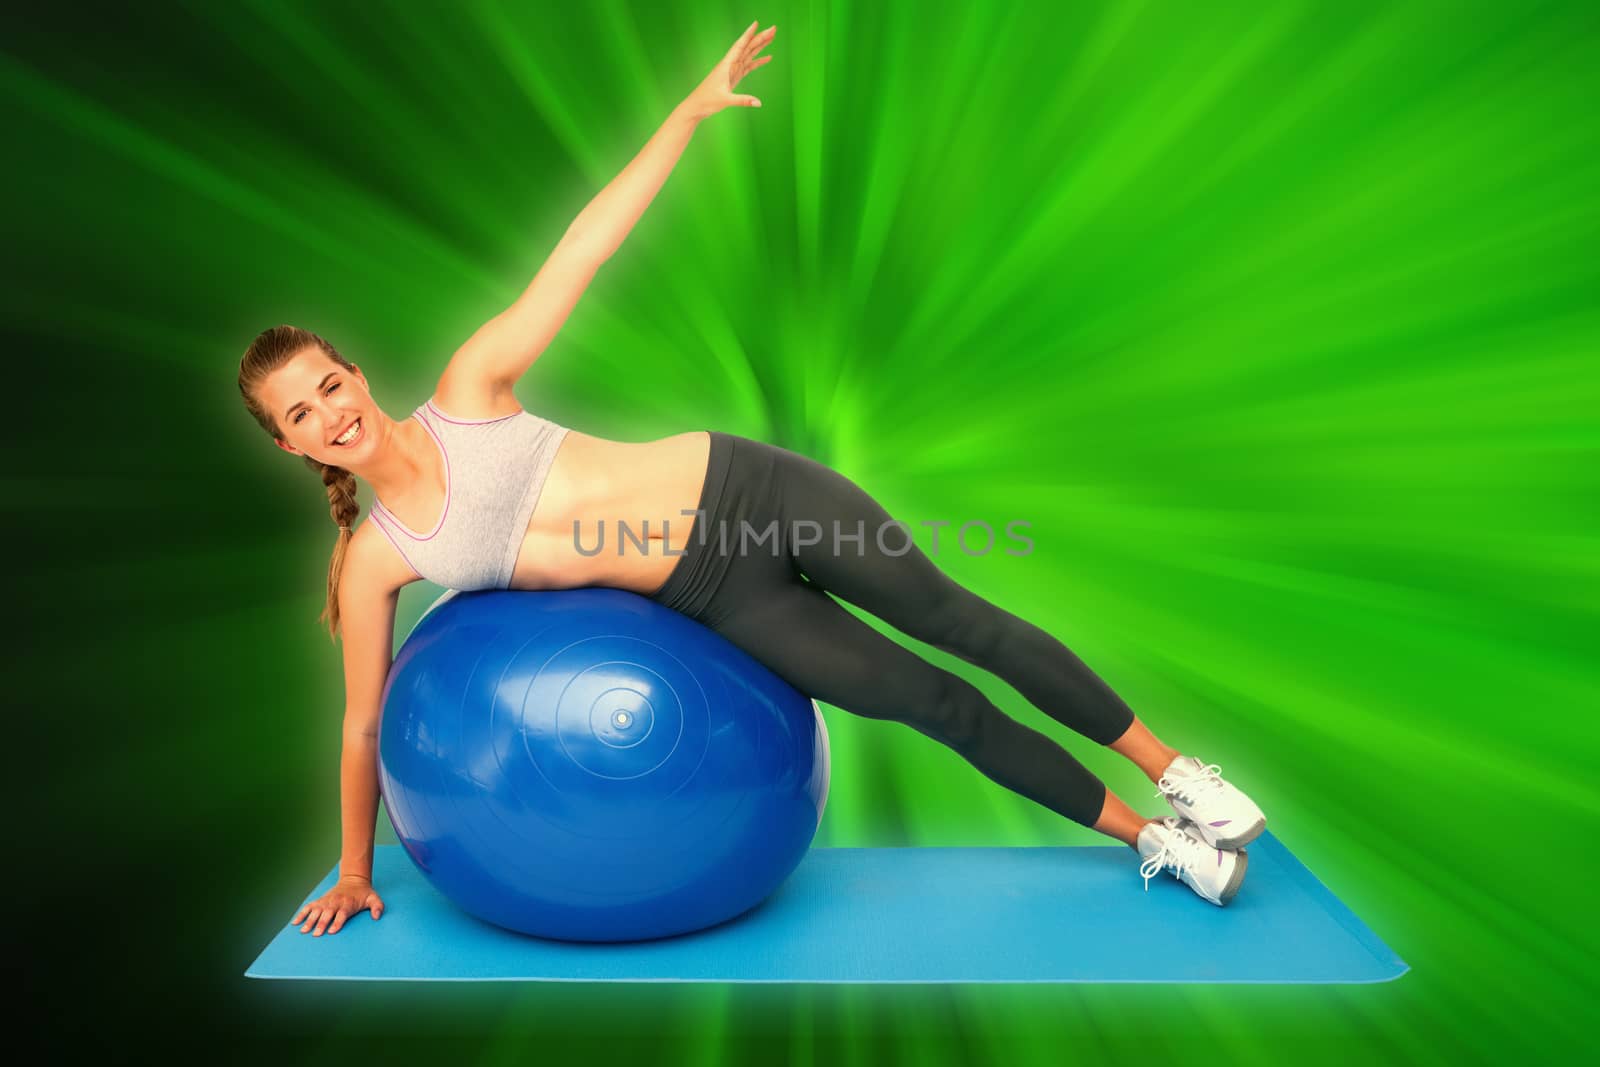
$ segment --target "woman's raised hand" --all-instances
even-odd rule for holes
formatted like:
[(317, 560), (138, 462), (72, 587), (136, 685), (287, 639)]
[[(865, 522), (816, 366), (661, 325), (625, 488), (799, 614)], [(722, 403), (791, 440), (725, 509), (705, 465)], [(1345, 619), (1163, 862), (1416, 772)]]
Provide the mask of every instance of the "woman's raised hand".
[(380, 918), (384, 905), (368, 879), (355, 877), (341, 877), (335, 885), (319, 899), (303, 906), (290, 923), (298, 924), (305, 920), (299, 931), (305, 933), (315, 928), (313, 936), (320, 936), (325, 932), (336, 933), (350, 917), (370, 908), (374, 920)]
[(770, 61), (773, 57), (769, 55), (757, 58), (757, 54), (772, 40), (776, 30), (775, 26), (756, 34), (757, 22), (751, 24), (712, 71), (690, 95), (685, 102), (689, 114), (698, 121), (731, 106), (761, 107), (760, 101), (755, 96), (736, 94), (732, 91), (749, 71)]

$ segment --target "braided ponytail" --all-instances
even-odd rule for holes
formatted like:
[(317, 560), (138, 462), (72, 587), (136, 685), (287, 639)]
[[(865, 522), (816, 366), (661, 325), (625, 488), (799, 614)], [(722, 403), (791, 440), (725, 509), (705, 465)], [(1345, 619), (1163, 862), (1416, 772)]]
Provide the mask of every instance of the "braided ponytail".
[(326, 605), (320, 619), (327, 622), (331, 638), (340, 633), (340, 617), (338, 601), (339, 581), (348, 544), (352, 536), (351, 527), (360, 510), (356, 495), (357, 484), (353, 473), (340, 467), (320, 463), (308, 457), (304, 457), (308, 465), (319, 471), (328, 496), (331, 517), (340, 526), (328, 572)]
[[(326, 341), (314, 333), (291, 325), (280, 325), (264, 331), (255, 338), (241, 359), (238, 385), (246, 407), (264, 430), (277, 440), (284, 440), (274, 417), (257, 396), (258, 387), (269, 375), (305, 349), (313, 347), (319, 349), (333, 361), (349, 370), (356, 369)], [(331, 516), (339, 528), (327, 576), (326, 605), (319, 619), (327, 623), (331, 639), (340, 636), (338, 585), (353, 524), (360, 511), (356, 496), (357, 481), (350, 471), (304, 456), (306, 463), (318, 473), (326, 490)]]

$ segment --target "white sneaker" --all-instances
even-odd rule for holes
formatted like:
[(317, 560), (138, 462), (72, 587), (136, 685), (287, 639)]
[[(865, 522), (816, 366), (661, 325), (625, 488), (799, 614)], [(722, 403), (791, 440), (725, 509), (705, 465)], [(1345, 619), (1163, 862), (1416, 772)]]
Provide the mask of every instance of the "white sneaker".
[(1173, 810), (1181, 817), (1193, 823), (1206, 843), (1221, 850), (1238, 849), (1256, 838), (1265, 829), (1265, 817), (1257, 805), (1239, 789), (1222, 779), (1217, 764), (1205, 765), (1195, 757), (1179, 756), (1170, 763), (1158, 781), (1159, 791), (1155, 796), (1165, 796)]
[(1147, 892), (1149, 880), (1165, 869), (1207, 901), (1223, 907), (1236, 895), (1246, 872), (1248, 861), (1247, 853), (1215, 849), (1199, 837), (1193, 824), (1176, 816), (1169, 816), (1146, 824), (1137, 836), (1137, 850), (1145, 858), (1140, 867)]

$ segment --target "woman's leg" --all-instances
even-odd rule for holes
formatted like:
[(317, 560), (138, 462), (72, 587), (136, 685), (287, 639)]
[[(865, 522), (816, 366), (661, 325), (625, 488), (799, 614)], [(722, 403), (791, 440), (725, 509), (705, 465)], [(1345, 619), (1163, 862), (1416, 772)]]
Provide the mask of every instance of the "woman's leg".
[(792, 568), (755, 565), (737, 567), (719, 592), (709, 620), (714, 629), (803, 692), (860, 716), (901, 722), (950, 747), (990, 779), (1082, 825), (1089, 826), (1132, 845), (1145, 820), (1137, 816), (1057, 742), (1004, 714), (967, 681), (926, 661), (854, 617), (818, 587), (793, 574)]
[(1123, 735), (1109, 746), (1141, 769), (1152, 782), (1157, 782), (1174, 759), (1181, 754), (1178, 750), (1166, 744), (1154, 735), (1142, 721), (1135, 717), (1133, 723)]
[[(1155, 780), (1172, 756), (1150, 771), (1166, 746), (1153, 737), (1119, 696), (1072, 652), (1044, 630), (1000, 608), (953, 581), (903, 532), (887, 528), (893, 520), (883, 507), (845, 476), (804, 456), (780, 448), (776, 466), (786, 537), (793, 537), (795, 520), (810, 520), (821, 525), (822, 542), (808, 545), (792, 542), (797, 565), (812, 582), (874, 614), (904, 632), (998, 675), (1047, 715), (1099, 744), (1111, 746), (1141, 766)], [(834, 526), (841, 530), (836, 549)], [(881, 547), (877, 532), (886, 529)]]

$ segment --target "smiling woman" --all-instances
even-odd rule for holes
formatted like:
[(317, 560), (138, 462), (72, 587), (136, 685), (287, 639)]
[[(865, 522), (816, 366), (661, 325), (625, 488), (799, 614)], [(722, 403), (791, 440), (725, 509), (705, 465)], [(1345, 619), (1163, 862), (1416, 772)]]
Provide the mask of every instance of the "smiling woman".
[[(358, 367), (343, 358), (329, 342), (312, 332), (287, 324), (263, 331), (251, 344), (241, 361), (238, 383), (245, 405), (264, 430), (286, 451), (302, 453), (307, 464), (319, 474), (327, 492), (331, 514), (340, 529), (328, 570), (326, 606), (322, 618), (334, 633), (339, 628), (338, 584), (353, 524), (359, 513), (356, 478), (349, 470), (318, 458), (290, 440), (317, 440), (329, 450), (352, 447), (360, 442), (359, 418), (352, 413), (341, 421), (339, 417), (347, 400), (359, 407), (359, 399), (339, 396), (349, 380), (359, 383), (359, 392), (366, 392), (365, 379)], [(276, 415), (261, 397), (263, 382), (302, 352), (323, 357), (304, 361), (303, 376), (313, 380), (298, 400)], [(344, 438), (353, 427), (357, 437)], [(290, 389), (302, 384), (288, 383)]]
[[(601, 586), (640, 594), (719, 633), (804, 694), (864, 717), (900, 722), (949, 747), (997, 783), (1132, 847), (1144, 858), (1144, 878), (1166, 869), (1213, 904), (1226, 905), (1241, 884), (1248, 858), (1240, 848), (1265, 829), (1260, 809), (1209, 766), (1161, 742), (1091, 669), (1049, 633), (960, 586), (913, 543), (893, 550), (877, 534), (896, 521), (871, 495), (840, 472), (776, 445), (702, 428), (647, 442), (614, 441), (576, 431), (522, 408), (512, 389), (547, 348), (601, 265), (610, 258), (661, 187), (701, 121), (731, 107), (756, 107), (756, 98), (732, 92), (739, 80), (771, 58), (757, 55), (774, 37), (752, 24), (632, 161), (580, 212), (523, 293), (458, 347), (415, 417), (396, 422), (374, 400), (365, 374), (318, 335), (290, 325), (263, 330), (240, 361), (239, 388), (248, 409), (280, 449), (303, 458), (321, 476), (339, 533), (328, 573), (325, 619), (344, 644), (346, 704), (341, 782), (346, 833), (340, 883), (310, 909), (318, 931), (364, 908), (382, 909), (370, 882), (377, 791), (375, 742), (392, 656), (396, 598), (403, 584), (425, 579), (456, 590), (543, 590)], [(1058, 743), (1007, 715), (969, 681), (936, 666), (846, 611), (839, 600), (853, 603), (905, 634), (993, 672), (1058, 722), (1130, 759), (1170, 797), (1182, 818), (1141, 817)], [(584, 553), (575, 532), (607, 519), (645, 532), (634, 553)], [(358, 478), (375, 495), (371, 517), (356, 530)], [(748, 528), (777, 535), (730, 549), (722, 533)], [(831, 544), (800, 532), (832, 530)]]

